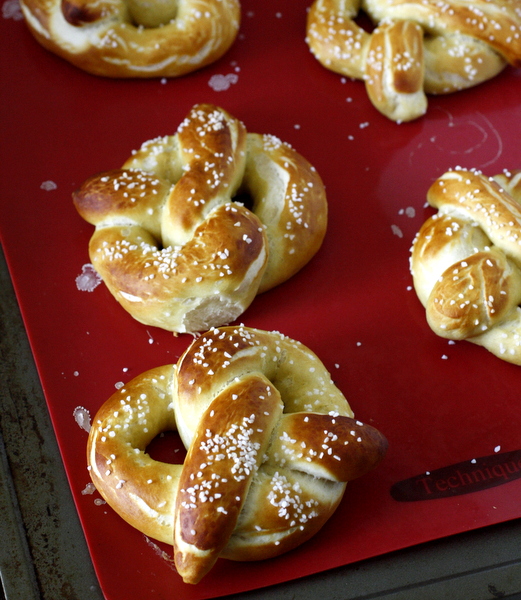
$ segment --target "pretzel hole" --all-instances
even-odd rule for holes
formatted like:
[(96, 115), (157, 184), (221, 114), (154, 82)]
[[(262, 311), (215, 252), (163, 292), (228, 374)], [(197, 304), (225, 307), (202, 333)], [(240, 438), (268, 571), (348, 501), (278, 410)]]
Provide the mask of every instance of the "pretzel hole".
[(186, 456), (186, 450), (177, 431), (172, 431), (168, 430), (160, 433), (153, 438), (144, 451), (154, 460), (169, 464), (183, 464)]
[(170, 0), (126, 0), (130, 16), (136, 26), (141, 26), (147, 28), (154, 28), (166, 25), (175, 19), (177, 15), (178, 2)]
[(239, 191), (232, 199), (233, 202), (236, 202), (241, 204), (250, 211), (254, 213), (254, 200), (252, 196), (248, 192), (243, 190), (239, 190)]
[(377, 26), (364, 11), (360, 10), (356, 17), (353, 18), (353, 22), (357, 25), (362, 29), (368, 33), (372, 33)]

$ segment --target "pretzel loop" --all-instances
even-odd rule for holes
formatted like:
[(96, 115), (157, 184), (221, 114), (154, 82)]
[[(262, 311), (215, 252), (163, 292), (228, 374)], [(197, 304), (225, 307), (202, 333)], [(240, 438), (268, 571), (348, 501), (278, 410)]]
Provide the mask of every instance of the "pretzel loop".
[[(280, 334), (241, 327), (213, 329), (196, 339), (177, 362), (142, 374), (114, 394), (97, 412), (89, 437), (87, 453), (92, 480), (103, 497), (125, 520), (148, 536), (174, 545), (174, 560), (179, 573), (187, 583), (198, 583), (212, 568), (219, 557), (235, 560), (254, 560), (277, 556), (310, 539), (332, 515), (344, 494), (346, 483), (372, 470), (385, 455), (387, 440), (375, 429), (354, 420), (351, 408), (318, 358), (305, 346)], [(183, 465), (169, 465), (152, 460), (144, 451), (154, 436), (167, 429), (177, 429), (188, 450)]]

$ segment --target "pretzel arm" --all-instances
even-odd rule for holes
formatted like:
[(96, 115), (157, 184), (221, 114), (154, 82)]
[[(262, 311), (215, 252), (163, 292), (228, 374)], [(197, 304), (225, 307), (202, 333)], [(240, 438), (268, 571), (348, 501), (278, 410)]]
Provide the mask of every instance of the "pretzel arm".
[(275, 430), (270, 448), (271, 464), (288, 469), (294, 469), (318, 478), (340, 482), (348, 482), (372, 470), (382, 460), (387, 448), (387, 441), (378, 430), (346, 416), (309, 413), (293, 413), (284, 415)]
[(235, 194), (243, 178), (246, 154), (246, 129), (242, 123), (221, 109), (208, 104), (195, 106), (179, 127), (177, 133), (180, 157), (182, 161), (184, 173), (175, 186), (165, 208), (163, 219), (163, 230), (165, 238), (173, 245), (183, 244), (191, 238), (197, 226), (213, 208), (220, 204), (230, 202)]
[(167, 201), (171, 186), (167, 180), (141, 170), (116, 169), (89, 177), (73, 194), (73, 202), (78, 212), (85, 220), (93, 225), (101, 227), (122, 224), (139, 225), (148, 231), (158, 240), (162, 239), (161, 220), (162, 209)]
[(435, 181), (428, 191), (427, 198), (429, 204), (443, 212), (452, 212), (459, 215), (464, 215), (467, 219), (477, 222), (493, 243), (504, 251), (514, 260), (521, 262), (521, 205), (517, 202), (507, 193), (503, 193), (499, 184), (492, 178), (488, 178), (479, 172), (464, 170), (454, 170), (446, 173)]
[(453, 264), (437, 281), (430, 295), (427, 306), (427, 320), (433, 331), (442, 337), (454, 339), (466, 339), (479, 335), (501, 323), (521, 302), (521, 272), (512, 261), (508, 260), (502, 252), (493, 249), (488, 251), (475, 253), (464, 260)]
[(235, 318), (244, 311), (254, 298), (256, 291), (255, 281), (260, 280), (267, 261), (264, 233), (257, 218), (252, 213), (234, 205), (222, 205), (217, 207), (197, 229), (193, 238), (181, 248), (161, 248), (149, 232), (138, 226), (102, 227), (95, 231), (88, 246), (91, 261), (116, 299), (138, 320), (166, 328), (168, 324), (162, 319), (175, 318), (178, 330), (198, 330), (219, 323), (223, 312), (227, 319)]
[(267, 379), (259, 374), (252, 374), (241, 382), (234, 383), (216, 397), (202, 417), (195, 437), (189, 449), (180, 480), (177, 500), (174, 533), (174, 557), (178, 571), (188, 583), (196, 583), (209, 571), (226, 545), (233, 531), (252, 480), (262, 460), (269, 443), (272, 428), (282, 411), (280, 396)]
[(442, 36), (424, 36), (424, 58), (425, 66), (424, 87), (426, 94), (448, 94), (475, 86), (496, 76), (504, 69), (507, 64), (503, 57), (486, 43), (471, 36), (455, 32), (446, 34)]
[(451, 0), (447, 3), (430, 0), (364, 0), (363, 5), (376, 20), (415, 20), (429, 35), (453, 35), (470, 36), (487, 44), (497, 52), (507, 61), (514, 66), (521, 66), (521, 16), (515, 2), (508, 0), (491, 2), (487, 0)]
[(427, 101), (423, 88), (424, 79), (423, 34), (421, 27), (412, 21), (405, 20), (382, 24), (373, 31), (367, 53), (365, 77), (366, 88), (373, 105), (381, 112), (394, 121), (406, 121), (418, 118), (426, 112)]

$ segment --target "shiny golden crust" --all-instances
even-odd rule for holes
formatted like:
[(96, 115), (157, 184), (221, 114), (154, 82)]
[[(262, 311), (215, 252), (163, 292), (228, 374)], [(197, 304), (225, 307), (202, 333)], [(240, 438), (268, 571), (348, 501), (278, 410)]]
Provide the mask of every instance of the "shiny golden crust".
[(325, 189), (322, 180), (314, 167), (288, 144), (282, 142), (273, 135), (247, 134), (246, 165), (240, 191), (252, 198), (252, 210), (263, 223), (268, 241), (268, 264), (259, 288), (259, 292), (264, 292), (286, 281), (306, 265), (319, 249), (323, 241), (327, 226), (327, 205)]
[(427, 102), (423, 89), (424, 73), (423, 48), (423, 32), (420, 26), (411, 21), (400, 21), (396, 22), (383, 23), (372, 32), (366, 58), (365, 82), (368, 95), (373, 105), (381, 112), (394, 121), (407, 121), (411, 115), (421, 115), (426, 112)]
[[(312, 53), (322, 65), (331, 70), (353, 78), (364, 80), (368, 94), (375, 107), (388, 118), (397, 122), (413, 120), (423, 115), (427, 108), (426, 94), (445, 94), (474, 86), (495, 76), (509, 63), (514, 66), (521, 66), (521, 8), (519, 0), (450, 0), (444, 3), (432, 0), (314, 0), (308, 15), (306, 40)], [(376, 28), (371, 32), (363, 29), (355, 20), (363, 13), (367, 14)]]
[(427, 320), (434, 332), (443, 337), (456, 340), (464, 339), (483, 346), (501, 359), (521, 365), (521, 228), (521, 172), (507, 172), (490, 179), (478, 172), (460, 169), (448, 172), (434, 182), (428, 192), (428, 202), (439, 211), (424, 223), (414, 241), (411, 256), (411, 268), (418, 297), (426, 308)]
[[(174, 532), (175, 559), (194, 580), (213, 565), (217, 554), (233, 558), (247, 557), (264, 558), (277, 555), (308, 539), (331, 516), (342, 496), (347, 481), (372, 469), (385, 453), (386, 440), (374, 429), (354, 421), (351, 409), (320, 360), (305, 346), (276, 332), (266, 332), (242, 327), (213, 329), (195, 340), (178, 362), (174, 384), (173, 403), (177, 411), (179, 432), (186, 446), (199, 446), (201, 423), (205, 423), (206, 439), (203, 449), (203, 469), (185, 462), (186, 477), (204, 490), (217, 491), (213, 482), (225, 479), (250, 490), (239, 517), (237, 507), (244, 495), (206, 502), (193, 492), (192, 501), (181, 508), (186, 520)], [(220, 416), (219, 405), (226, 397), (226, 412), (239, 414), (234, 426)], [(209, 523), (205, 528), (189, 530), (183, 524), (199, 520)], [(239, 456), (229, 469), (224, 456)], [(207, 540), (208, 530), (215, 532), (214, 543)]]
[[(195, 340), (175, 365), (168, 365), (142, 374), (116, 393), (101, 407), (90, 430), (87, 456), (92, 479), (103, 497), (126, 521), (149, 536), (174, 545), (175, 565), (186, 583), (197, 583), (213, 566), (219, 557), (235, 560), (257, 560), (277, 556), (306, 541), (319, 530), (339, 505), (347, 482), (372, 470), (384, 456), (388, 442), (376, 429), (356, 421), (347, 402), (316, 355), (301, 344), (278, 333), (239, 327), (225, 327), (207, 332)], [(150, 440), (163, 431), (177, 428), (188, 449), (184, 465), (168, 465), (154, 461), (143, 452)]]
[(177, 77), (201, 68), (215, 61), (225, 53), (235, 40), (240, 25), (240, 6), (238, 0), (105, 0), (21, 0), (21, 7), (30, 30), (42, 46), (91, 74), (114, 78)]
[(170, 542), (177, 488), (183, 465), (168, 464), (154, 460), (145, 452), (149, 444), (161, 431), (176, 431), (175, 414), (171, 405), (171, 384), (175, 365), (165, 365), (148, 371), (129, 382), (110, 397), (101, 407), (93, 420), (88, 439), (87, 458), (89, 473), (96, 488), (111, 507), (128, 523), (154, 539)]
[[(327, 224), (327, 203), (323, 183), (313, 167), (293, 149), (273, 136), (247, 133), (243, 124), (223, 110), (211, 105), (196, 105), (174, 135), (148, 141), (125, 162), (122, 169), (99, 174), (88, 179), (72, 197), (81, 216), (96, 227), (89, 248), (91, 262), (121, 305), (140, 322), (177, 332), (195, 332), (232, 322), (245, 311), (257, 294), (285, 281), (303, 267), (315, 255), (323, 240)], [(251, 210), (239, 201), (245, 198), (251, 199)]]

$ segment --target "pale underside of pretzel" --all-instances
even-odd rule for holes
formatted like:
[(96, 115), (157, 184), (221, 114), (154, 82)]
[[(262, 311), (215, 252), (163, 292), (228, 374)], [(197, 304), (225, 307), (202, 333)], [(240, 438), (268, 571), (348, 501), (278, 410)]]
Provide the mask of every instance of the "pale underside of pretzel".
[[(219, 557), (242, 561), (275, 557), (305, 542), (318, 531), (333, 514), (343, 496), (347, 482), (372, 470), (386, 454), (387, 442), (379, 431), (354, 419), (351, 408), (316, 355), (301, 344), (278, 333), (238, 327), (227, 327), (208, 331), (193, 342), (176, 365), (166, 365), (141, 374), (113, 395), (99, 410), (91, 427), (87, 452), (90, 474), (97, 489), (118, 514), (146, 535), (173, 545), (176, 568), (185, 582), (196, 583), (210, 571)], [(171, 465), (153, 460), (146, 452), (147, 446), (161, 431), (178, 430), (188, 450), (183, 465)]]
[(94, 75), (117, 78), (173, 77), (181, 76), (201, 68), (219, 59), (232, 45), (237, 35), (240, 23), (240, 6), (237, 0), (21, 0), (21, 7), (30, 30), (41, 45), (78, 67)]
[[(324, 186), (317, 172), (300, 154), (274, 136), (248, 133), (242, 123), (220, 108), (209, 105), (196, 105), (174, 135), (148, 141), (119, 169), (90, 177), (74, 195), (74, 202), (81, 216), (97, 227), (89, 245), (90, 260), (118, 302), (140, 322), (177, 332), (195, 332), (232, 322), (246, 310), (256, 295), (284, 282), (301, 269), (320, 248), (327, 226), (327, 204)], [(249, 199), (249, 209), (240, 201)]]
[(432, 184), (427, 196), (429, 204), (439, 210), (423, 224), (414, 241), (411, 256), (411, 269), (417, 295), (426, 309), (427, 320), (434, 332), (442, 337), (455, 340), (467, 340), (482, 346), (503, 360), (521, 365), (521, 243), (521, 171), (506, 172), (491, 179), (476, 171), (458, 169), (446, 173)]
[[(320, 0), (315, 0), (308, 14), (306, 41), (312, 53), (322, 65), (331, 70), (355, 79), (364, 80), (368, 95), (375, 108), (390, 119), (399, 122), (413, 120), (425, 114), (427, 107), (427, 94), (447, 94), (477, 85), (495, 76), (509, 63), (514, 66), (521, 66), (521, 11), (518, 0), (477, 1), (453, 0), (442, 2), (433, 0)], [(356, 19), (364, 13), (370, 18), (375, 29), (364, 28)]]

